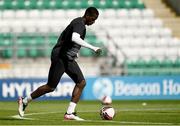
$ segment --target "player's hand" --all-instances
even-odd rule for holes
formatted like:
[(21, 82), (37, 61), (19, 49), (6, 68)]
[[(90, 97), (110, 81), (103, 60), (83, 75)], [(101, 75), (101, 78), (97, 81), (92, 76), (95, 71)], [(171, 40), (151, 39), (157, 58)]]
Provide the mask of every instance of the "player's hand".
[(101, 49), (98, 47), (96, 47), (94, 51), (95, 51), (96, 55), (100, 55), (102, 53), (102, 49)]

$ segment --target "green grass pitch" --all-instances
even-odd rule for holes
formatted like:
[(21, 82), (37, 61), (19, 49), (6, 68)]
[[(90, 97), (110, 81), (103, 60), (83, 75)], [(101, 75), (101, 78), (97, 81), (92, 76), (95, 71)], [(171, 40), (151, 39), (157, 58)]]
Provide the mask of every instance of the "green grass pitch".
[[(116, 109), (116, 114), (113, 120), (109, 121), (100, 119), (99, 111), (102, 106), (99, 101), (80, 101), (76, 109), (79, 116), (85, 119), (85, 121), (64, 121), (63, 116), (67, 108), (69, 101), (64, 101), (60, 100), (58, 101), (34, 101), (29, 104), (24, 119), (14, 118), (17, 117), (17, 108), (18, 106), (16, 101), (7, 102), (3, 101), (0, 102), (0, 125), (124, 125), (176, 125), (180, 125), (180, 101), (176, 100), (166, 101), (159, 100), (153, 101), (113, 101), (112, 106)], [(141, 104), (146, 102), (146, 105)]]

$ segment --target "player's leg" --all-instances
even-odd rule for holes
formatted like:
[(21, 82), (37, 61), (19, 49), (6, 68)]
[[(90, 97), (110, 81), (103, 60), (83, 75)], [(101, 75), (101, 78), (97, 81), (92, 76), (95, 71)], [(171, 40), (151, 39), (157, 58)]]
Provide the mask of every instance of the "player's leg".
[(72, 95), (71, 101), (75, 103), (78, 103), (79, 100), (83, 90), (86, 84), (85, 80), (81, 80), (80, 82), (76, 83), (76, 84), (73, 90)]
[(73, 62), (68, 62), (66, 71), (65, 71), (72, 79), (76, 84), (73, 90), (72, 95), (71, 102), (70, 102), (66, 113), (64, 117), (64, 119), (69, 120), (73, 119), (76, 120), (84, 120), (80, 118), (75, 114), (75, 110), (76, 104), (77, 104), (79, 100), (83, 90), (86, 84), (84, 77), (81, 70), (78, 65), (75, 61), (71, 61)]
[(41, 86), (33, 92), (31, 94), (32, 99), (38, 98), (39, 97), (47, 93), (54, 91), (54, 90), (57, 86), (65, 70), (63, 61), (60, 59), (56, 62), (52, 62), (49, 72), (48, 79), (48, 83), (42, 86)]
[(55, 62), (56, 61), (52, 61), (51, 66), (49, 71), (48, 82), (47, 84), (43, 85), (38, 88), (33, 92), (29, 95), (24, 98), (20, 97), (18, 101), (19, 105), (19, 114), (20, 116), (24, 116), (24, 113), (25, 109), (30, 101), (39, 97), (47, 93), (54, 91), (54, 90), (58, 84), (60, 79), (63, 74), (65, 70), (63, 61), (60, 59)]

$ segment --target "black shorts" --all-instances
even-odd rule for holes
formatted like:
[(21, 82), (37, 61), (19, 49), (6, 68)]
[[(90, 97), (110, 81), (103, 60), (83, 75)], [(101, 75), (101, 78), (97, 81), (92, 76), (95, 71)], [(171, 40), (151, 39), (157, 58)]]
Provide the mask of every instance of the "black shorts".
[(80, 68), (79, 67), (79, 66), (75, 60), (69, 60), (68, 58), (64, 57), (59, 57), (57, 52), (53, 51), (51, 55), (51, 64), (48, 77), (48, 81), (47, 85), (53, 88), (56, 88), (61, 78), (64, 73), (64, 72), (77, 84), (81, 82), (82, 80), (86, 80), (85, 79)]

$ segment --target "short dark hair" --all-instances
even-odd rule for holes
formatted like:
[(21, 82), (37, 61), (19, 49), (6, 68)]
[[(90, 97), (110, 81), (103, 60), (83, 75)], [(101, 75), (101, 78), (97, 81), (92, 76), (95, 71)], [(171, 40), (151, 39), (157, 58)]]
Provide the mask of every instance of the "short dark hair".
[(88, 7), (85, 12), (85, 15), (92, 16), (93, 16), (95, 13), (98, 17), (99, 13), (97, 9), (98, 8), (92, 7)]

